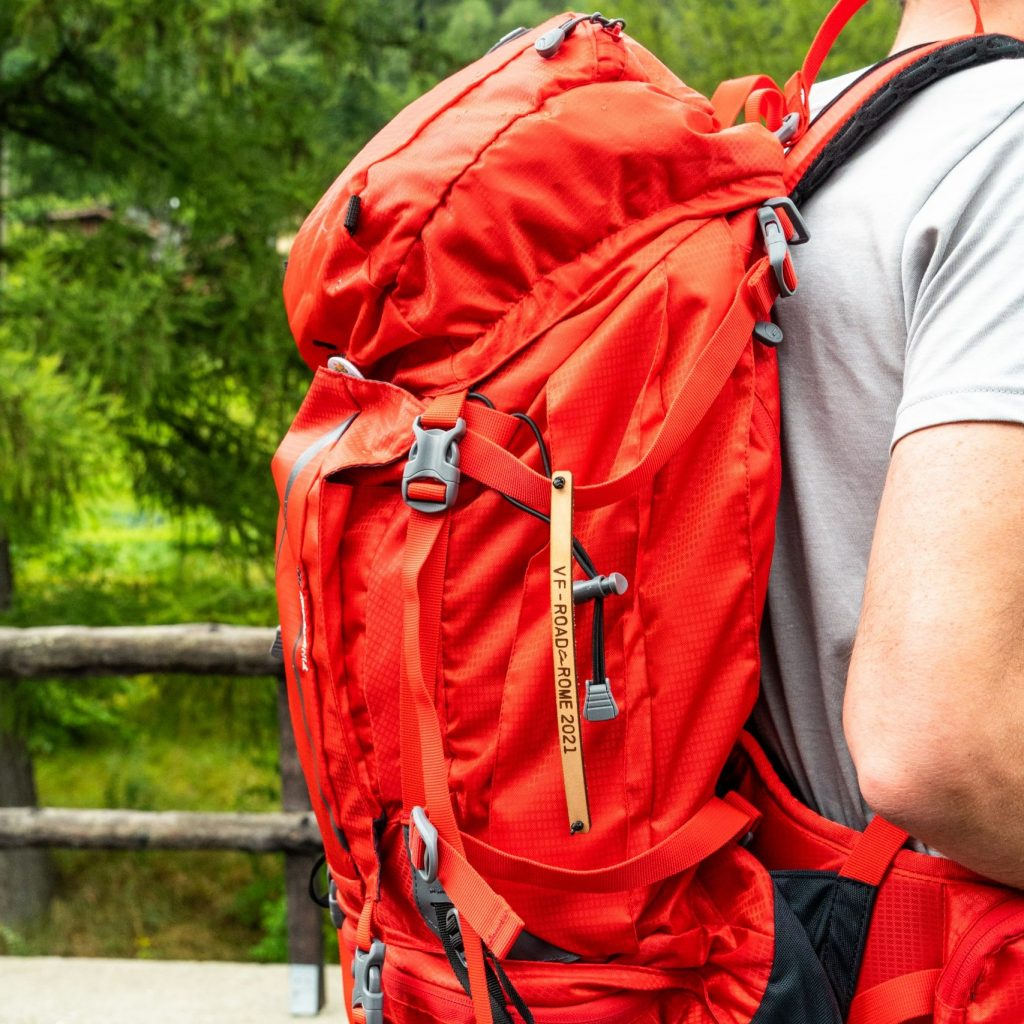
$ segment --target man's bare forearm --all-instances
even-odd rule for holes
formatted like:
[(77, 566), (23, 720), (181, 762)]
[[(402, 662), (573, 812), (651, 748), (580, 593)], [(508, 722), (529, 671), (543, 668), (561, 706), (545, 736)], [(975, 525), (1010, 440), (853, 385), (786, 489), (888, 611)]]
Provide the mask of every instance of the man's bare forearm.
[(860, 624), (847, 684), (844, 724), (865, 800), (876, 810), (941, 852), (996, 880), (1024, 888), (1024, 710), (1024, 520), (1019, 499), (1024, 490), (1024, 426), (968, 422), (933, 428), (903, 438), (894, 453), (876, 528)]

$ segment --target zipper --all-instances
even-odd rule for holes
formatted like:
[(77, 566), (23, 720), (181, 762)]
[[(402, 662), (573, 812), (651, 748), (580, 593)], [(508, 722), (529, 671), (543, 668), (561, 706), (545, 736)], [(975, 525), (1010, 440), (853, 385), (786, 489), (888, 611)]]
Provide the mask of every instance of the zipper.
[(936, 997), (948, 1006), (958, 1009), (965, 1008), (979, 979), (984, 961), (1013, 939), (1024, 939), (1024, 902), (1018, 897), (1009, 897), (987, 911), (969, 930), (959, 942), (944, 969), (936, 989)]

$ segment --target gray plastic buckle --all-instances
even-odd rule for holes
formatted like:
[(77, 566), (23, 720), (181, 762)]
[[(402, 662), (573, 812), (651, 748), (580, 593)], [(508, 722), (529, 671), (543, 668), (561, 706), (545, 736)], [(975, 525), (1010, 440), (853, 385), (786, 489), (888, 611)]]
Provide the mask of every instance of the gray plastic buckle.
[(328, 906), (330, 918), (335, 929), (340, 931), (344, 924), (345, 920), (345, 915), (341, 908), (337, 898), (337, 887), (332, 877), (329, 883), (328, 894)]
[[(451, 508), (456, 499), (461, 475), (458, 441), (466, 432), (466, 421), (460, 417), (451, 429), (434, 428), (426, 429), (422, 427), (421, 417), (417, 417), (413, 425), (415, 440), (410, 451), (407, 463), (403, 472), (402, 495), (407, 505), (419, 511), (429, 513), (439, 513)], [(430, 480), (445, 484), (445, 498), (443, 502), (410, 499), (408, 495), (409, 484), (417, 480)]]
[(367, 1024), (384, 1024), (383, 1009), (382, 970), (387, 946), (379, 940), (372, 940), (370, 950), (355, 949), (352, 967), (353, 980), (352, 1009), (362, 1007)]
[[(786, 282), (785, 263), (791, 245), (798, 245), (809, 241), (810, 236), (805, 223), (793, 201), (787, 197), (778, 197), (767, 200), (759, 209), (757, 215), (767, 255), (776, 278), (781, 296), (786, 297), (793, 295), (796, 291)], [(796, 233), (791, 240), (787, 240), (785, 229), (776, 211), (780, 208), (784, 210)]]
[(411, 809), (410, 816), (410, 825), (418, 832), (424, 848), (422, 865), (413, 863), (413, 868), (422, 880), (428, 884), (432, 883), (437, 880), (438, 862), (438, 833), (436, 828), (430, 821), (424, 808), (420, 806), (416, 806)]

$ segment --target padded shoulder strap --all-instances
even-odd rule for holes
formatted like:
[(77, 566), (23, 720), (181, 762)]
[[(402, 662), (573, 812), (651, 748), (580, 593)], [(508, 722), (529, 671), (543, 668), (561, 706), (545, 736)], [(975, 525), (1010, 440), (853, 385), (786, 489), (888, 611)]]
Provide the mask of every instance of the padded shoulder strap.
[(841, 166), (848, 160), (858, 147), (902, 105), (933, 83), (958, 71), (997, 60), (1024, 58), (1024, 41), (1003, 35), (967, 37), (914, 49), (898, 55), (869, 70), (830, 104), (816, 119), (787, 157), (786, 184), (792, 197), (799, 207)]

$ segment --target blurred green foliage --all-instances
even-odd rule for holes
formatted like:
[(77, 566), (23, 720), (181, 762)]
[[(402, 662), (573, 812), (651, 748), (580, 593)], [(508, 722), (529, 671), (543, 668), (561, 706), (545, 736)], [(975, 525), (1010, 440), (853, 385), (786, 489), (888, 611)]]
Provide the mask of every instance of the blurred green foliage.
[[(275, 618), (270, 569), (276, 503), (267, 463), (309, 379), (291, 345), (279, 295), (284, 257), (301, 219), (360, 146), (403, 105), (519, 25), (531, 26), (561, 11), (537, 0), (213, 0), (6, 0), (0, 6), (0, 196), (5, 243), (0, 258), (0, 548), (12, 541), (17, 586), (5, 624), (176, 622), (207, 619), (268, 624)], [(276, 742), (274, 689), (252, 680), (127, 680), (51, 681), (0, 687), (0, 730), (18, 727), (37, 754), (43, 802), (169, 807), (275, 805)], [(26, 945), (15, 935), (0, 939), (10, 949), (150, 955), (280, 956), (283, 951), (280, 887), (253, 858), (210, 855), (211, 879), (199, 878), (171, 854), (119, 855), (67, 854), (58, 859), (95, 920), (131, 920), (131, 942), (60, 937), (77, 913), (59, 902), (48, 937)], [(618, 0), (605, 14), (627, 18), (629, 30), (690, 84), (706, 93), (726, 77), (764, 71), (783, 81), (797, 67), (829, 0), (666, 0)], [(885, 54), (898, 20), (893, 0), (874, 0), (857, 20), (826, 69), (833, 73), (869, 63)], [(175, 904), (202, 907), (229, 939), (172, 937)], [(189, 759), (168, 753), (187, 739)]]
[[(537, 0), (396, 0), (385, 7), (349, 0), (322, 3), (221, 0), (217, 3), (93, 0), (8, 0), (0, 14), (0, 122), (6, 166), (4, 316), (0, 336), (0, 455), (9, 467), (0, 486), (0, 532), (19, 542), (33, 537), (114, 465), (126, 468), (137, 497), (174, 515), (206, 511), (221, 530), (220, 542), (251, 557), (266, 553), (274, 511), (265, 465), (307, 377), (290, 348), (279, 293), (284, 251), (299, 222), (346, 161), (396, 110), (443, 75), (478, 55), (509, 28), (536, 23), (553, 11)], [(631, 30), (695, 87), (708, 91), (723, 77), (764, 70), (783, 80), (797, 64), (826, 6), (819, 0), (646, 3), (618, 0)], [(883, 54), (895, 25), (894, 4), (880, 0), (861, 16), (838, 59), (856, 65)]]

